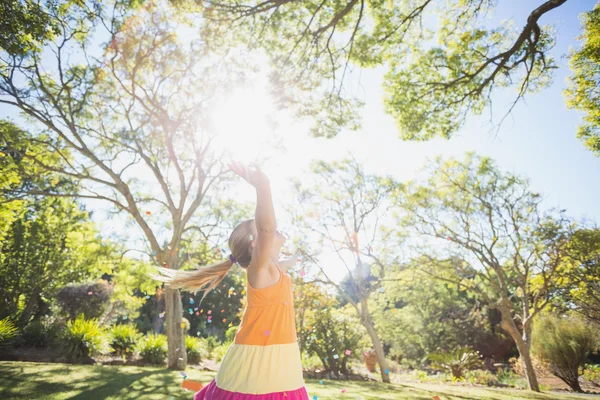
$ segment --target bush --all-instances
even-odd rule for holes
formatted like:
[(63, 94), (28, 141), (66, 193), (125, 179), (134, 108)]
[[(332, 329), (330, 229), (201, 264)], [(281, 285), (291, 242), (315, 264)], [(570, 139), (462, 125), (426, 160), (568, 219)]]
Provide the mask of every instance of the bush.
[[(361, 347), (365, 346), (364, 338), (368, 336), (356, 318), (335, 310), (319, 308), (313, 311), (306, 312), (304, 325), (299, 332), (302, 342), (302, 348), (309, 355), (316, 355), (322, 360), (323, 368), (335, 376), (346, 375), (350, 373), (349, 363), (352, 359), (357, 360), (362, 358)], [(350, 354), (346, 355), (345, 350), (350, 350)]]
[(167, 336), (160, 334), (152, 334), (148, 335), (138, 342), (138, 347), (137, 349), (142, 360), (148, 363), (156, 365), (160, 365), (164, 364), (168, 354), (167, 345)]
[(239, 328), (239, 326), (230, 326), (225, 333), (225, 342), (233, 343), (235, 339), (235, 337)]
[(551, 372), (562, 380), (576, 392), (583, 392), (578, 381), (588, 356), (595, 346), (594, 332), (584, 321), (578, 318), (560, 318), (553, 316), (546, 316), (537, 321), (534, 327), (532, 348), (535, 354), (548, 362)]
[(600, 386), (600, 365), (586, 365), (586, 367), (583, 373), (583, 376), (585, 380), (595, 385), (596, 386)]
[(213, 349), (212, 353), (212, 357), (218, 362), (220, 362), (223, 358), (227, 352), (231, 344), (227, 342), (219, 345)]
[(120, 324), (112, 327), (111, 334), (112, 339), (111, 344), (114, 353), (121, 356), (123, 355), (130, 356), (133, 354), (136, 344), (142, 335), (133, 324)]
[(434, 368), (450, 371), (455, 379), (459, 379), (463, 377), (465, 371), (478, 368), (483, 366), (479, 353), (468, 346), (460, 346), (449, 352), (442, 352), (430, 353), (428, 357)]
[(511, 370), (502, 370), (497, 374), (497, 378), (499, 383), (506, 386), (524, 389), (528, 387), (527, 381), (521, 376)]
[(10, 321), (8, 317), (0, 321), (0, 347), (7, 346), (17, 335), (17, 329), (12, 321)]
[(96, 319), (86, 320), (82, 314), (73, 321), (69, 321), (61, 339), (62, 345), (65, 355), (71, 362), (75, 362), (83, 358), (100, 354), (104, 354), (110, 352), (109, 337), (106, 331), (102, 329)]
[(74, 284), (66, 286), (60, 290), (57, 296), (58, 303), (63, 311), (70, 320), (73, 320), (82, 313), (86, 319), (97, 319), (104, 315), (110, 306), (110, 296), (112, 292), (112, 287), (105, 281), (99, 281), (99, 282), (78, 284)]
[(202, 347), (202, 342), (198, 338), (185, 335), (185, 344), (187, 356), (188, 363), (199, 363), (202, 359), (207, 357), (208, 353), (206, 349)]
[(498, 377), (489, 371), (485, 370), (477, 369), (478, 370), (473, 370), (465, 372), (465, 380), (470, 383), (489, 386), (497, 386), (499, 382)]
[(38, 319), (33, 321), (23, 329), (21, 337), (21, 342), (25, 345), (34, 347), (45, 348), (49, 347), (53, 343), (60, 338), (61, 328), (63, 327), (48, 319)]
[[(533, 354), (531, 356), (532, 363), (537, 377), (546, 377), (551, 375), (548, 363), (545, 361), (540, 359)], [(513, 372), (517, 375), (521, 377), (525, 377), (526, 375), (523, 367), (523, 363), (521, 357), (512, 357), (509, 359), (509, 363)]]

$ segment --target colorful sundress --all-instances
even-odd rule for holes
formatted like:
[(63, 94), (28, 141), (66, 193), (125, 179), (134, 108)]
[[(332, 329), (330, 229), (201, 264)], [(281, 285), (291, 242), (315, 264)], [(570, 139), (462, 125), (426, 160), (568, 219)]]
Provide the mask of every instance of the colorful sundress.
[(247, 305), (243, 315), (241, 324), (234, 341), (224, 357), (216, 377), (206, 386), (195, 394), (194, 400), (308, 400), (308, 395), (304, 385), (300, 353), (296, 333), (291, 278), (278, 269), (280, 273), (280, 279), (277, 284), (259, 289), (252, 288), (247, 282)]

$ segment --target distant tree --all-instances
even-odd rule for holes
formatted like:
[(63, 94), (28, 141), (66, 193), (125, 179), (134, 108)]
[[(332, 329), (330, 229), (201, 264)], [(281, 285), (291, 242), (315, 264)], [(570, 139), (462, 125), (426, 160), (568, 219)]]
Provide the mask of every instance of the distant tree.
[[(457, 285), (463, 290), (476, 292), (490, 308), (497, 309), (501, 314), (500, 325), (513, 339), (523, 360), (530, 390), (539, 391), (539, 386), (531, 360), (530, 353), (533, 319), (551, 302), (551, 294), (561, 273), (561, 262), (567, 258), (568, 241), (574, 227), (562, 212), (542, 212), (540, 208), (541, 196), (531, 191), (526, 180), (517, 176), (499, 171), (490, 159), (469, 154), (464, 161), (439, 159), (430, 165), (430, 176), (425, 184), (410, 184), (400, 193), (399, 204), (404, 208), (400, 216), (402, 223), (410, 227), (415, 262), (423, 272)], [(455, 271), (454, 277), (436, 275), (439, 264)]]
[(593, 228), (576, 230), (570, 238), (567, 250), (569, 256), (561, 261), (564, 273), (553, 295), (553, 303), (564, 311), (575, 310), (590, 320), (600, 323), (600, 230)]
[[(506, 361), (506, 356), (515, 349), (514, 341), (506, 336), (500, 328), (501, 316), (497, 310), (489, 308), (482, 297), (476, 292), (465, 290), (456, 284), (438, 279), (419, 270), (419, 266), (413, 266), (390, 274), (396, 281), (385, 283), (381, 293), (372, 297), (374, 319), (384, 341), (390, 348), (390, 355), (398, 361), (402, 360), (419, 368), (425, 367), (427, 354), (439, 351), (449, 351), (461, 346), (470, 346), (476, 350), (487, 360), (494, 362)], [(439, 265), (440, 269), (435, 274), (450, 279), (454, 278), (456, 273), (451, 267), (443, 271)]]
[[(366, 174), (356, 160), (344, 160), (340, 162), (315, 162), (312, 166), (311, 186), (302, 185), (299, 181), (294, 184), (298, 202), (290, 212), (292, 218), (301, 238), (296, 244), (300, 251), (305, 265), (316, 267), (318, 274), (308, 282), (319, 282), (335, 288), (337, 294), (350, 304), (366, 331), (376, 352), (383, 382), (389, 382), (389, 372), (383, 346), (372, 317), (372, 312), (369, 308), (369, 297), (381, 287), (387, 276), (386, 272), (392, 266), (398, 263), (398, 250), (388, 248), (387, 241), (393, 232), (383, 228), (384, 217), (391, 207), (391, 196), (395, 183), (389, 178)], [(340, 265), (344, 266), (355, 290), (348, 291), (330, 277), (329, 266), (323, 265), (317, 255), (325, 250), (331, 250), (338, 255)]]
[(582, 43), (580, 49), (571, 51), (570, 58), (570, 64), (573, 74), (569, 79), (569, 84), (565, 92), (568, 107), (585, 112), (583, 123), (579, 128), (577, 135), (596, 156), (600, 156), (600, 93), (598, 89), (600, 85), (600, 3), (591, 11), (582, 14), (583, 32), (579, 39)]

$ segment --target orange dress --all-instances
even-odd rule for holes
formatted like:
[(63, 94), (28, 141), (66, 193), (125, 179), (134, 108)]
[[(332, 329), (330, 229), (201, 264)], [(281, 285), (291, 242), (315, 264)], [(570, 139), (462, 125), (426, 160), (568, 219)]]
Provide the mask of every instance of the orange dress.
[(234, 342), (228, 350), (214, 380), (195, 395), (195, 400), (307, 400), (308, 396), (304, 384), (300, 354), (296, 333), (291, 278), (280, 270), (280, 280), (274, 285), (259, 289), (252, 288), (247, 282), (247, 305)]

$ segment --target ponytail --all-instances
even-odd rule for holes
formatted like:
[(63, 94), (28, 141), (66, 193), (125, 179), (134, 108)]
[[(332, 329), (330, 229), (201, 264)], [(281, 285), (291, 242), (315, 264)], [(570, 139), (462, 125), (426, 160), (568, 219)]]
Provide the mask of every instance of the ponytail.
[(195, 293), (202, 290), (205, 292), (200, 302), (200, 304), (208, 292), (215, 289), (228, 273), (234, 263), (232, 259), (228, 258), (218, 263), (206, 266), (199, 266), (196, 270), (192, 271), (175, 270), (161, 267), (156, 267), (159, 275), (152, 275), (152, 278), (165, 283), (168, 288), (177, 289), (181, 289)]

